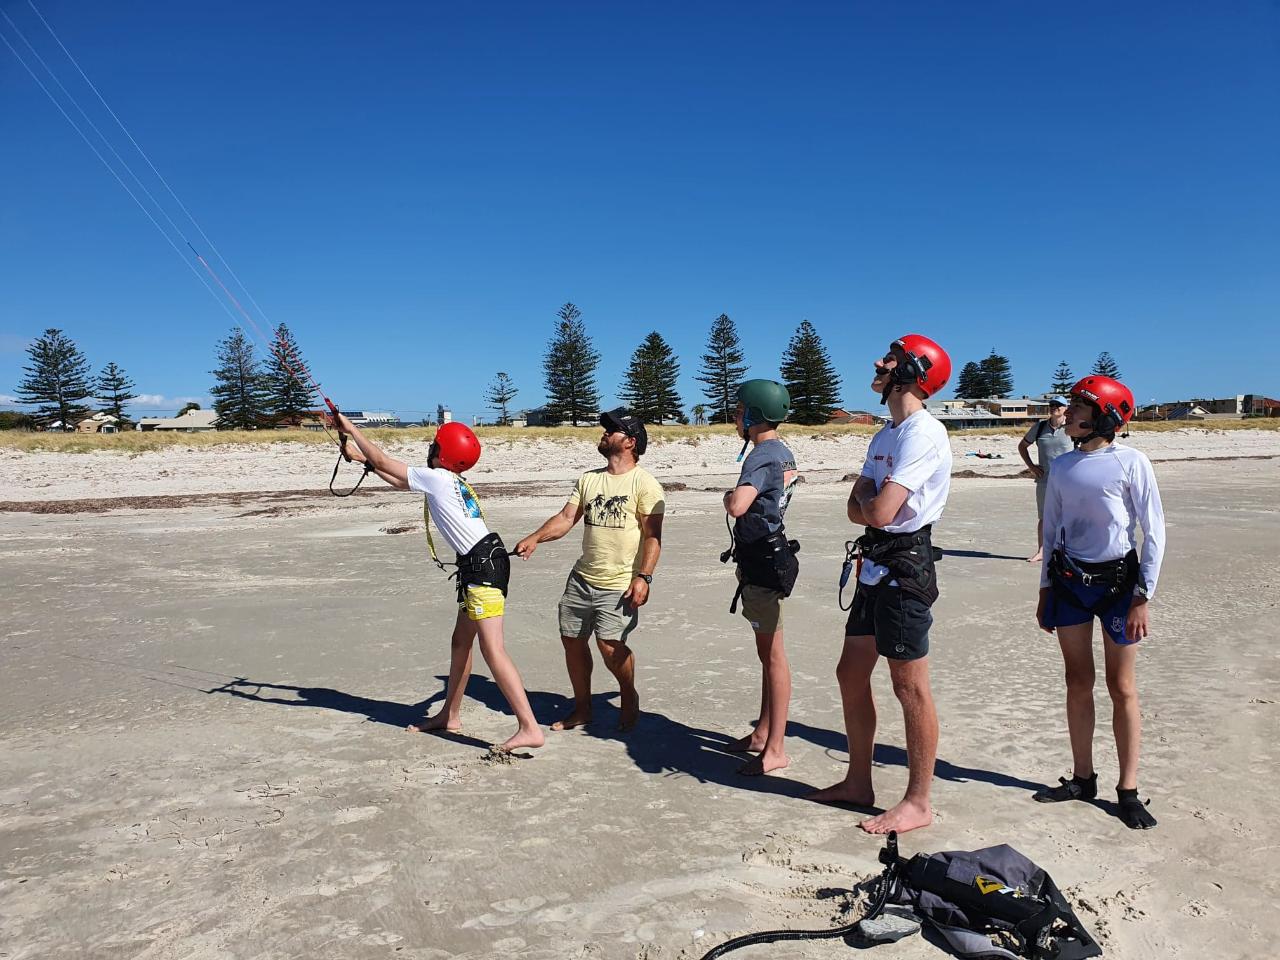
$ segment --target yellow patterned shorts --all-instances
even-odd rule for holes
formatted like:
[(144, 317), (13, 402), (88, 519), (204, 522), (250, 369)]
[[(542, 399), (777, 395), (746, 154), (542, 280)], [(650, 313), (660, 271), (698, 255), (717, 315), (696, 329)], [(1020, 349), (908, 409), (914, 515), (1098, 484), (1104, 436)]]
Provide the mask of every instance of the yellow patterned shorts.
[(468, 585), (466, 589), (465, 598), (459, 602), (459, 608), (466, 611), (471, 621), (476, 621), (503, 616), (505, 605), (505, 597), (498, 588), (481, 585)]

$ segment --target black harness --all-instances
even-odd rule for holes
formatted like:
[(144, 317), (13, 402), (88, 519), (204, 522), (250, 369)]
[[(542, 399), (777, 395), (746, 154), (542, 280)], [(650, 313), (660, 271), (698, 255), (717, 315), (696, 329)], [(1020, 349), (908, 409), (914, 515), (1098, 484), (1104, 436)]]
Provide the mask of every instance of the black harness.
[[(1048, 566), (1051, 585), (1056, 598), (1094, 616), (1104, 613), (1139, 582), (1139, 560), (1135, 550), (1131, 550), (1123, 557), (1114, 561), (1090, 562), (1073, 559), (1060, 548), (1052, 551)], [(1107, 586), (1107, 590), (1091, 605), (1084, 604), (1070, 587), (1075, 586)]]
[(846, 557), (841, 574), (839, 603), (842, 610), (850, 610), (843, 603), (843, 591), (856, 564), (859, 574), (863, 560), (868, 560), (886, 567), (904, 592), (931, 606), (939, 596), (935, 565), (942, 557), (942, 551), (931, 544), (931, 524), (910, 533), (895, 534), (869, 526), (861, 537), (846, 543)]
[(798, 578), (799, 564), (796, 555), (800, 550), (800, 541), (787, 539), (784, 527), (754, 541), (744, 542), (738, 539), (726, 515), (726, 524), (729, 528), (731, 541), (729, 549), (719, 556), (722, 563), (734, 559), (740, 572), (739, 584), (731, 602), (730, 612), (735, 613), (744, 588), (747, 584), (780, 592), (785, 598), (790, 595)]
[(457, 577), (458, 601), (464, 600), (467, 586), (485, 586), (499, 589), (505, 598), (508, 592), (511, 569), (509, 555), (501, 538), (496, 532), (491, 532), (465, 554), (457, 554), (456, 571), (450, 578)]

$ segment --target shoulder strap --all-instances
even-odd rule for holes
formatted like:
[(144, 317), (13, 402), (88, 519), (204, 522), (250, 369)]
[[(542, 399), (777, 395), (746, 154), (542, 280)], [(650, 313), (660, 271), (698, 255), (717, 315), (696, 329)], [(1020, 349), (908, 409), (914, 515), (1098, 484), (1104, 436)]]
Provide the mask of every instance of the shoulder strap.
[(1039, 422), (1035, 439), (1038, 441), (1043, 435), (1045, 428), (1049, 426), (1049, 421), (1046, 419)]
[(424, 530), (428, 544), (431, 557), (434, 563), (443, 571), (445, 570), (445, 564), (439, 560), (432, 536), (429, 509), (429, 496), (424, 493), (423, 509), (424, 523)]

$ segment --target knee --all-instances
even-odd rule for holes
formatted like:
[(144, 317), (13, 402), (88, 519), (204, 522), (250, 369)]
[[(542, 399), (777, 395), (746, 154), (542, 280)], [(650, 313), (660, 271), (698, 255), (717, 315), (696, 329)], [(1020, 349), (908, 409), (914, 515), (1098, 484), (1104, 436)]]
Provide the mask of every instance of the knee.
[(1091, 695), (1095, 684), (1095, 672), (1091, 669), (1078, 669), (1068, 668), (1065, 672), (1065, 681), (1069, 695)]
[(862, 670), (854, 659), (849, 657), (841, 657), (836, 667), (836, 676), (839, 684), (843, 687), (866, 685), (869, 681), (869, 676)]
[(895, 696), (902, 704), (917, 703), (927, 699), (929, 693), (928, 682), (913, 676), (895, 675), (892, 679), (892, 685)]
[(1136, 703), (1138, 697), (1136, 683), (1132, 677), (1118, 678), (1108, 676), (1107, 681), (1108, 691), (1112, 700), (1116, 703)]

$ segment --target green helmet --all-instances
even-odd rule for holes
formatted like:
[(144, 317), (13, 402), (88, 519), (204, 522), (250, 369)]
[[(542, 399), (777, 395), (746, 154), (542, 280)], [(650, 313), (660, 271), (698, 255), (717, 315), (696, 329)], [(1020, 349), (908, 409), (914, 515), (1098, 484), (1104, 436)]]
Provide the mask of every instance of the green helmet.
[(779, 423), (785, 420), (790, 410), (790, 396), (785, 386), (777, 382), (764, 379), (754, 379), (744, 382), (738, 389), (737, 399), (745, 408), (748, 426), (764, 422)]

